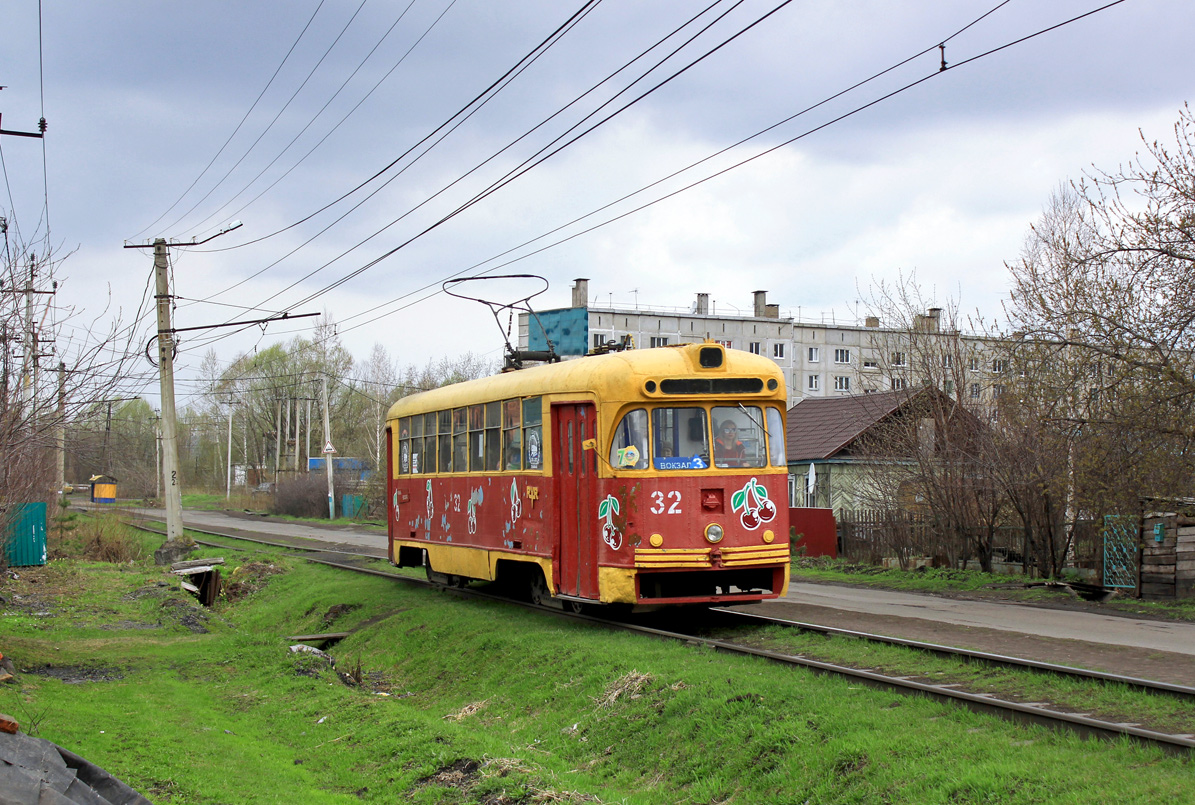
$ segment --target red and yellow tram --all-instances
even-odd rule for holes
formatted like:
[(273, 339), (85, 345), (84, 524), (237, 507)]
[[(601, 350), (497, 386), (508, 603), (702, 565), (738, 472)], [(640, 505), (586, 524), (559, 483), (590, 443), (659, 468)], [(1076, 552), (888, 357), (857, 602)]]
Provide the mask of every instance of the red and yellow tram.
[(640, 608), (677, 604), (746, 602), (782, 596), (788, 585), (789, 551), (783, 376), (771, 360), (708, 342), (587, 357), (448, 386), (401, 399), (387, 413), (390, 561), (399, 566), (425, 566), (430, 578), (447, 583), (498, 579), (526, 584), (534, 600), (631, 605)]

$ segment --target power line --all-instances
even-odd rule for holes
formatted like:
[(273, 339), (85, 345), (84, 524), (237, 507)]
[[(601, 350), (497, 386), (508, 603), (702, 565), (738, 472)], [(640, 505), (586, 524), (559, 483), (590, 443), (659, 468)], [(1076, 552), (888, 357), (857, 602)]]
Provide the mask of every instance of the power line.
[(201, 171), (196, 178), (170, 206), (144, 228), (134, 235), (132, 239), (139, 237), (160, 221), (174, 209), (208, 171), (232, 141), (275, 80), (280, 72), (311, 25), (323, 5), (324, 0), (320, 0), (315, 10), (266, 84), (233, 131), (209, 162)]

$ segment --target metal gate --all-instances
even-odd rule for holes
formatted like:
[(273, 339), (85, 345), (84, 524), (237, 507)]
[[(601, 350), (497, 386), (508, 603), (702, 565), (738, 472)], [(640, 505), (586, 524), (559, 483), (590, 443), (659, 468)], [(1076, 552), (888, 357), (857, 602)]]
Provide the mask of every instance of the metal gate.
[(1105, 515), (1103, 534), (1103, 585), (1108, 588), (1136, 589), (1138, 573), (1138, 521), (1135, 515)]

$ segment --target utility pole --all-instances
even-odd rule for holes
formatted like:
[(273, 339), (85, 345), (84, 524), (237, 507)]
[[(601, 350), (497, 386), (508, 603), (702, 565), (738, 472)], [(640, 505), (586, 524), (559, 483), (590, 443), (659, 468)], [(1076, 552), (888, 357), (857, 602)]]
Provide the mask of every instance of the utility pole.
[(322, 383), (323, 418), (325, 442), (324, 452), (327, 475), (327, 482), (329, 513), (330, 521), (335, 519), (334, 485), (332, 464), (334, 452), (330, 430), (330, 417), (328, 403), (328, 389), (327, 376), (321, 377)]
[(179, 475), (173, 367), (174, 335), (171, 325), (171, 297), (169, 285), (167, 242), (159, 237), (154, 243), (154, 264), (156, 287), (158, 335), (157, 339), (160, 379), (163, 469), (167, 526), (167, 542), (189, 546), (189, 541), (184, 534), (181, 510), (181, 487)]
[(58, 365), (58, 388), (56, 438), (56, 472), (57, 494), (65, 496), (65, 426), (66, 404), (66, 370), (64, 361), (60, 361)]
[(233, 425), (233, 405), (230, 399), (229, 404), (228, 433), (228, 448), (226, 500), (231, 498), (232, 472), (232, 447)]
[[(194, 544), (184, 533), (181, 510), (181, 480), (179, 473), (173, 369), (173, 360), (175, 348), (175, 331), (171, 325), (171, 298), (168, 273), (168, 246), (193, 246), (200, 245), (241, 226), (241, 221), (235, 221), (209, 237), (199, 241), (168, 244), (164, 237), (153, 240), (158, 332), (157, 336), (161, 402), (161, 419), (167, 536), (166, 542), (155, 554), (155, 562), (160, 565), (169, 564), (189, 552)], [(146, 248), (146, 245), (125, 243), (125, 248)]]

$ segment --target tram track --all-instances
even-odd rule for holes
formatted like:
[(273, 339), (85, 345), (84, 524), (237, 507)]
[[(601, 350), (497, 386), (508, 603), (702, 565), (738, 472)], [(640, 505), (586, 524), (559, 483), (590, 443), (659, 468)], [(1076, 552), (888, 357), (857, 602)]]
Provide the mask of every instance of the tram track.
[[(754, 656), (785, 665), (803, 667), (815, 673), (846, 678), (872, 687), (912, 695), (919, 695), (1019, 723), (1041, 725), (1108, 740), (1128, 739), (1184, 755), (1195, 749), (1195, 734), (1173, 734), (1150, 729), (1140, 724), (1102, 720), (1087, 713), (1069, 712), (1049, 707), (1040, 702), (1018, 702), (964, 690), (956, 683), (938, 684), (815, 659), (796, 654), (755, 647), (728, 640), (713, 638), (585, 613), (578, 614), (469, 587), (447, 587), (422, 579), (361, 566), (359, 560), (384, 558), (371, 553), (338, 550), (188, 527), (194, 533), (301, 551), (308, 555), (295, 554), (307, 561), (357, 573), (379, 576), (430, 589), (445, 590), (464, 597), (493, 600), (580, 621), (704, 647), (726, 653)], [(718, 607), (712, 610), (719, 614), (828, 635), (835, 635), (919, 650), (929, 653), (1026, 671), (1042, 672), (1088, 682), (1119, 684), (1145, 693), (1164, 694), (1187, 700), (1195, 699), (1195, 688), (1007, 656), (787, 620)], [(164, 536), (163, 532), (141, 524), (128, 523), (141, 530)], [(196, 540), (197, 544), (230, 550), (227, 546), (205, 540)]]

